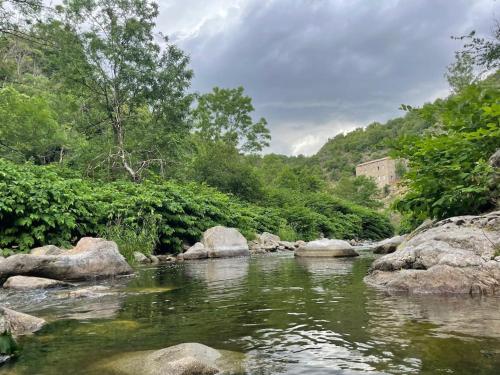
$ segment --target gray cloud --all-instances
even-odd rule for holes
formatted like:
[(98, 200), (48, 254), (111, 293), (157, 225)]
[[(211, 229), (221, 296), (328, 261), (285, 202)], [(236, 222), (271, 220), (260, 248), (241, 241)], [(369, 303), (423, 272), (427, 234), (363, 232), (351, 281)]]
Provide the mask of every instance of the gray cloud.
[(493, 22), (495, 8), (499, 4), (494, 0), (386, 0), (382, 1), (356, 0), (250, 0), (230, 1), (179, 0), (160, 2), (160, 29), (172, 36), (173, 40), (190, 54), (196, 76), (192, 85), (195, 90), (205, 92), (214, 86), (231, 87), (242, 85), (253, 98), (259, 116), (267, 117), (273, 137), (272, 145), (268, 152), (293, 153), (313, 153), (331, 136), (375, 121), (384, 121), (399, 114), (397, 108), (402, 103), (417, 105), (440, 96), (447, 95), (447, 86), (443, 76), (444, 68), (452, 61), (454, 51), (460, 47), (460, 43), (451, 39), (450, 35), (461, 35), (473, 29), (486, 32)]

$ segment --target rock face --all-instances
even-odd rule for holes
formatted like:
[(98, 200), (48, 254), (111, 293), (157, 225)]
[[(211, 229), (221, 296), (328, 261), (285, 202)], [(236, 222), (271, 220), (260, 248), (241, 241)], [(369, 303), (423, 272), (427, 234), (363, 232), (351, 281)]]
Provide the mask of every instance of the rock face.
[(406, 237), (407, 236), (394, 236), (396, 237), (389, 238), (379, 242), (375, 244), (373, 248), (373, 252), (376, 254), (388, 254), (393, 252), (396, 251), (397, 247), (403, 243)]
[(295, 252), (295, 256), (300, 257), (354, 257), (359, 255), (347, 241), (331, 239), (321, 239), (306, 243), (306, 244), (299, 247)]
[(249, 249), (247, 241), (243, 235), (235, 228), (229, 228), (221, 226), (216, 226), (205, 231), (203, 235), (202, 242), (205, 248), (208, 252), (208, 257), (213, 258), (233, 257), (242, 256), (249, 256)]
[(377, 259), (373, 264), (365, 281), (369, 284), (387, 289), (396, 292), (403, 292), (421, 294), (500, 294), (500, 211), (479, 216), (465, 216), (449, 218), (430, 225), (416, 233), (409, 236), (407, 241), (394, 252)]
[(56, 280), (44, 278), (37, 277), (21, 276), (10, 276), (3, 285), (3, 288), (7, 289), (20, 290), (45, 289), (59, 287), (68, 287), (73, 285), (71, 284)]
[(244, 372), (243, 367), (244, 355), (239, 353), (217, 350), (201, 344), (193, 343), (186, 343), (155, 351), (134, 352), (112, 358), (109, 362), (97, 367), (109, 372), (122, 374), (165, 375), (201, 375), (224, 374), (235, 374)]
[(116, 243), (111, 241), (107, 241), (103, 239), (86, 237), (81, 239), (75, 248), (66, 251), (60, 255), (44, 255), (22, 254), (13, 255), (0, 262), (0, 279), (4, 279), (9, 277), (18, 275), (33, 276), (49, 278), (60, 280), (79, 280), (97, 277), (106, 277), (124, 274), (129, 274), (133, 272), (131, 268), (118, 250)]
[(42, 328), (46, 324), (45, 320), (26, 314), (15, 311), (4, 307), (0, 307), (0, 332), (9, 331), (12, 335), (17, 336), (32, 333)]

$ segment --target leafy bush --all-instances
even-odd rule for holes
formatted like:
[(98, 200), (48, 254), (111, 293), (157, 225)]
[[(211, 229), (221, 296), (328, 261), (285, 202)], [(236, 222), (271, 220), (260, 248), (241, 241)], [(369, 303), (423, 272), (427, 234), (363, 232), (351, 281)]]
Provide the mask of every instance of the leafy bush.
[(128, 225), (123, 223), (119, 218), (105, 226), (104, 230), (101, 231), (100, 236), (116, 242), (122, 255), (126, 258), (129, 263), (134, 263), (134, 257), (133, 253), (137, 251), (149, 256), (154, 252), (159, 240), (158, 218), (151, 215), (146, 215), (142, 221), (134, 225)]
[[(85, 235), (97, 235), (106, 233), (119, 241), (123, 238), (137, 244), (144, 235), (148, 240), (148, 247), (152, 246), (152, 237), (158, 237), (157, 251), (179, 251), (183, 242), (195, 243), (199, 239), (203, 231), (217, 224), (238, 228), (248, 239), (264, 231), (284, 234), (286, 238), (314, 239), (321, 233), (339, 238), (382, 238), (392, 233), (392, 226), (384, 216), (373, 211), (335, 199), (327, 194), (298, 195), (285, 198), (282, 194), (291, 195), (284, 191), (278, 194), (285, 205), (268, 204), (264, 207), (242, 202), (233, 197), (206, 186), (194, 183), (180, 185), (174, 182), (160, 182), (146, 181), (140, 184), (124, 181), (106, 183), (75, 178), (63, 170), (64, 177), (60, 177), (58, 168), (29, 165), (17, 165), (0, 158), (0, 247), (12, 251), (25, 251), (35, 246), (46, 244), (66, 246)], [(143, 219), (149, 215), (157, 219), (157, 232), (150, 229)], [(125, 229), (120, 230), (112, 226), (117, 223)], [(144, 229), (151, 233), (142, 233)]]

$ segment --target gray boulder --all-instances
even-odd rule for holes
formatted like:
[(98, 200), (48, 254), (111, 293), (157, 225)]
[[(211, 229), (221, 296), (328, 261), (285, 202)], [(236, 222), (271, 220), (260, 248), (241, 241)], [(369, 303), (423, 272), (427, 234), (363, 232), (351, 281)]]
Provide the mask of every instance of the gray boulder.
[(68, 283), (57, 280), (50, 279), (37, 277), (23, 276), (10, 276), (3, 285), (4, 289), (20, 290), (45, 289), (60, 287), (68, 287), (73, 285)]
[(249, 256), (249, 249), (247, 241), (243, 235), (235, 228), (229, 228), (221, 226), (217, 226), (207, 230), (203, 234), (202, 242), (205, 248), (208, 252), (208, 258), (219, 258), (243, 256)]
[(140, 252), (136, 251), (133, 253), (134, 260), (136, 263), (143, 264), (151, 263), (151, 261), (147, 256)]
[(191, 260), (204, 259), (208, 258), (208, 252), (204, 245), (200, 242), (197, 242), (196, 244), (191, 247), (184, 253), (179, 255), (177, 259), (184, 260)]
[(490, 165), (495, 168), (500, 168), (500, 149), (499, 149), (490, 157), (489, 162)]
[(26, 314), (15, 311), (4, 307), (0, 307), (0, 332), (9, 331), (12, 335), (16, 336), (28, 334), (35, 332), (42, 328), (47, 322), (43, 319), (39, 318)]
[(269, 252), (273, 252), (279, 250), (280, 246), (280, 237), (276, 235), (266, 232), (261, 233), (263, 234), (257, 235), (256, 239), (248, 242), (249, 248), (251, 253), (258, 254)]
[(388, 254), (393, 252), (396, 251), (397, 247), (402, 244), (405, 240), (406, 236), (402, 235), (404, 236), (397, 236), (383, 240), (373, 245), (373, 252), (376, 254)]
[(383, 256), (374, 262), (365, 281), (369, 284), (396, 292), (403, 292), (419, 294), (496, 294), (500, 293), (500, 260), (497, 256), (500, 248), (500, 212), (492, 213), (478, 216), (465, 216), (449, 218), (430, 225), (426, 228), (410, 235), (407, 241), (397, 249), (394, 253)]
[(321, 239), (306, 243), (306, 244), (299, 247), (295, 252), (295, 256), (300, 257), (354, 257), (359, 255), (347, 241), (332, 239)]
[(79, 280), (98, 277), (107, 277), (124, 274), (131, 274), (133, 271), (119, 251), (115, 242), (109, 241), (99, 238), (95, 238), (85, 237), (80, 240), (75, 248), (66, 251), (60, 255), (45, 255), (19, 254), (13, 255), (0, 262), (0, 279), (4, 279), (9, 277), (18, 275), (42, 277), (60, 280)]
[(98, 365), (97, 369), (102, 371), (126, 375), (133, 375), (137, 374), (148, 375), (197, 375), (230, 374), (244, 373), (244, 354), (214, 349), (204, 345), (196, 343), (184, 343), (164, 349), (153, 351), (147, 351), (127, 353), (112, 358)]

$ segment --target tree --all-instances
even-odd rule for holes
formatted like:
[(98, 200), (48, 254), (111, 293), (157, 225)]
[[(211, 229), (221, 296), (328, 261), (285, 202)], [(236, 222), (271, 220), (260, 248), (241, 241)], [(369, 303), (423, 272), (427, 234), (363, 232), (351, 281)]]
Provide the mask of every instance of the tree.
[(376, 208), (381, 207), (382, 203), (375, 197), (381, 193), (373, 179), (365, 176), (354, 177), (352, 176), (343, 176), (336, 184), (332, 190), (333, 194), (339, 197), (353, 202), (367, 207)]
[(68, 141), (68, 131), (56, 121), (56, 115), (49, 106), (47, 100), (40, 96), (30, 96), (20, 93), (10, 86), (0, 89), (0, 156), (6, 157), (12, 160), (21, 161), (32, 160), (39, 164), (62, 160), (63, 150)]
[(473, 66), (474, 59), (471, 53), (466, 52), (460, 53), (457, 52), (455, 55), (455, 62), (449, 65), (445, 74), (445, 77), (453, 91), (453, 92), (457, 93), (472, 83), (474, 79), (474, 64)]
[[(87, 102), (84, 108), (92, 108), (91, 126), (90, 133), (101, 138), (103, 146), (108, 148), (95, 158), (97, 166), (105, 161), (114, 168), (122, 169), (134, 181), (140, 180), (144, 171), (152, 165), (164, 165), (165, 159), (156, 142), (173, 147), (179, 142), (164, 140), (168, 137), (177, 138), (188, 134), (189, 130), (186, 120), (191, 100), (186, 91), (193, 73), (188, 67), (188, 59), (183, 52), (163, 38), (164, 48), (155, 42), (153, 33), (158, 12), (157, 5), (147, 0), (66, 0), (58, 9), (61, 20), (54, 20), (44, 31), (50, 35), (55, 46), (51, 56), (53, 65), (68, 82), (79, 87), (86, 94)], [(155, 143), (141, 142), (141, 138), (128, 140), (127, 135), (144, 120), (148, 120), (148, 133), (156, 135)], [(109, 136), (109, 142), (102, 139)]]
[(197, 132), (203, 140), (213, 142), (223, 141), (245, 152), (253, 152), (260, 151), (265, 147), (269, 145), (270, 135), (265, 118), (262, 118), (254, 123), (251, 114), (254, 110), (250, 96), (245, 96), (243, 87), (239, 87), (234, 89), (223, 89), (215, 87), (212, 92), (199, 96), (197, 106), (193, 112), (194, 125)]

